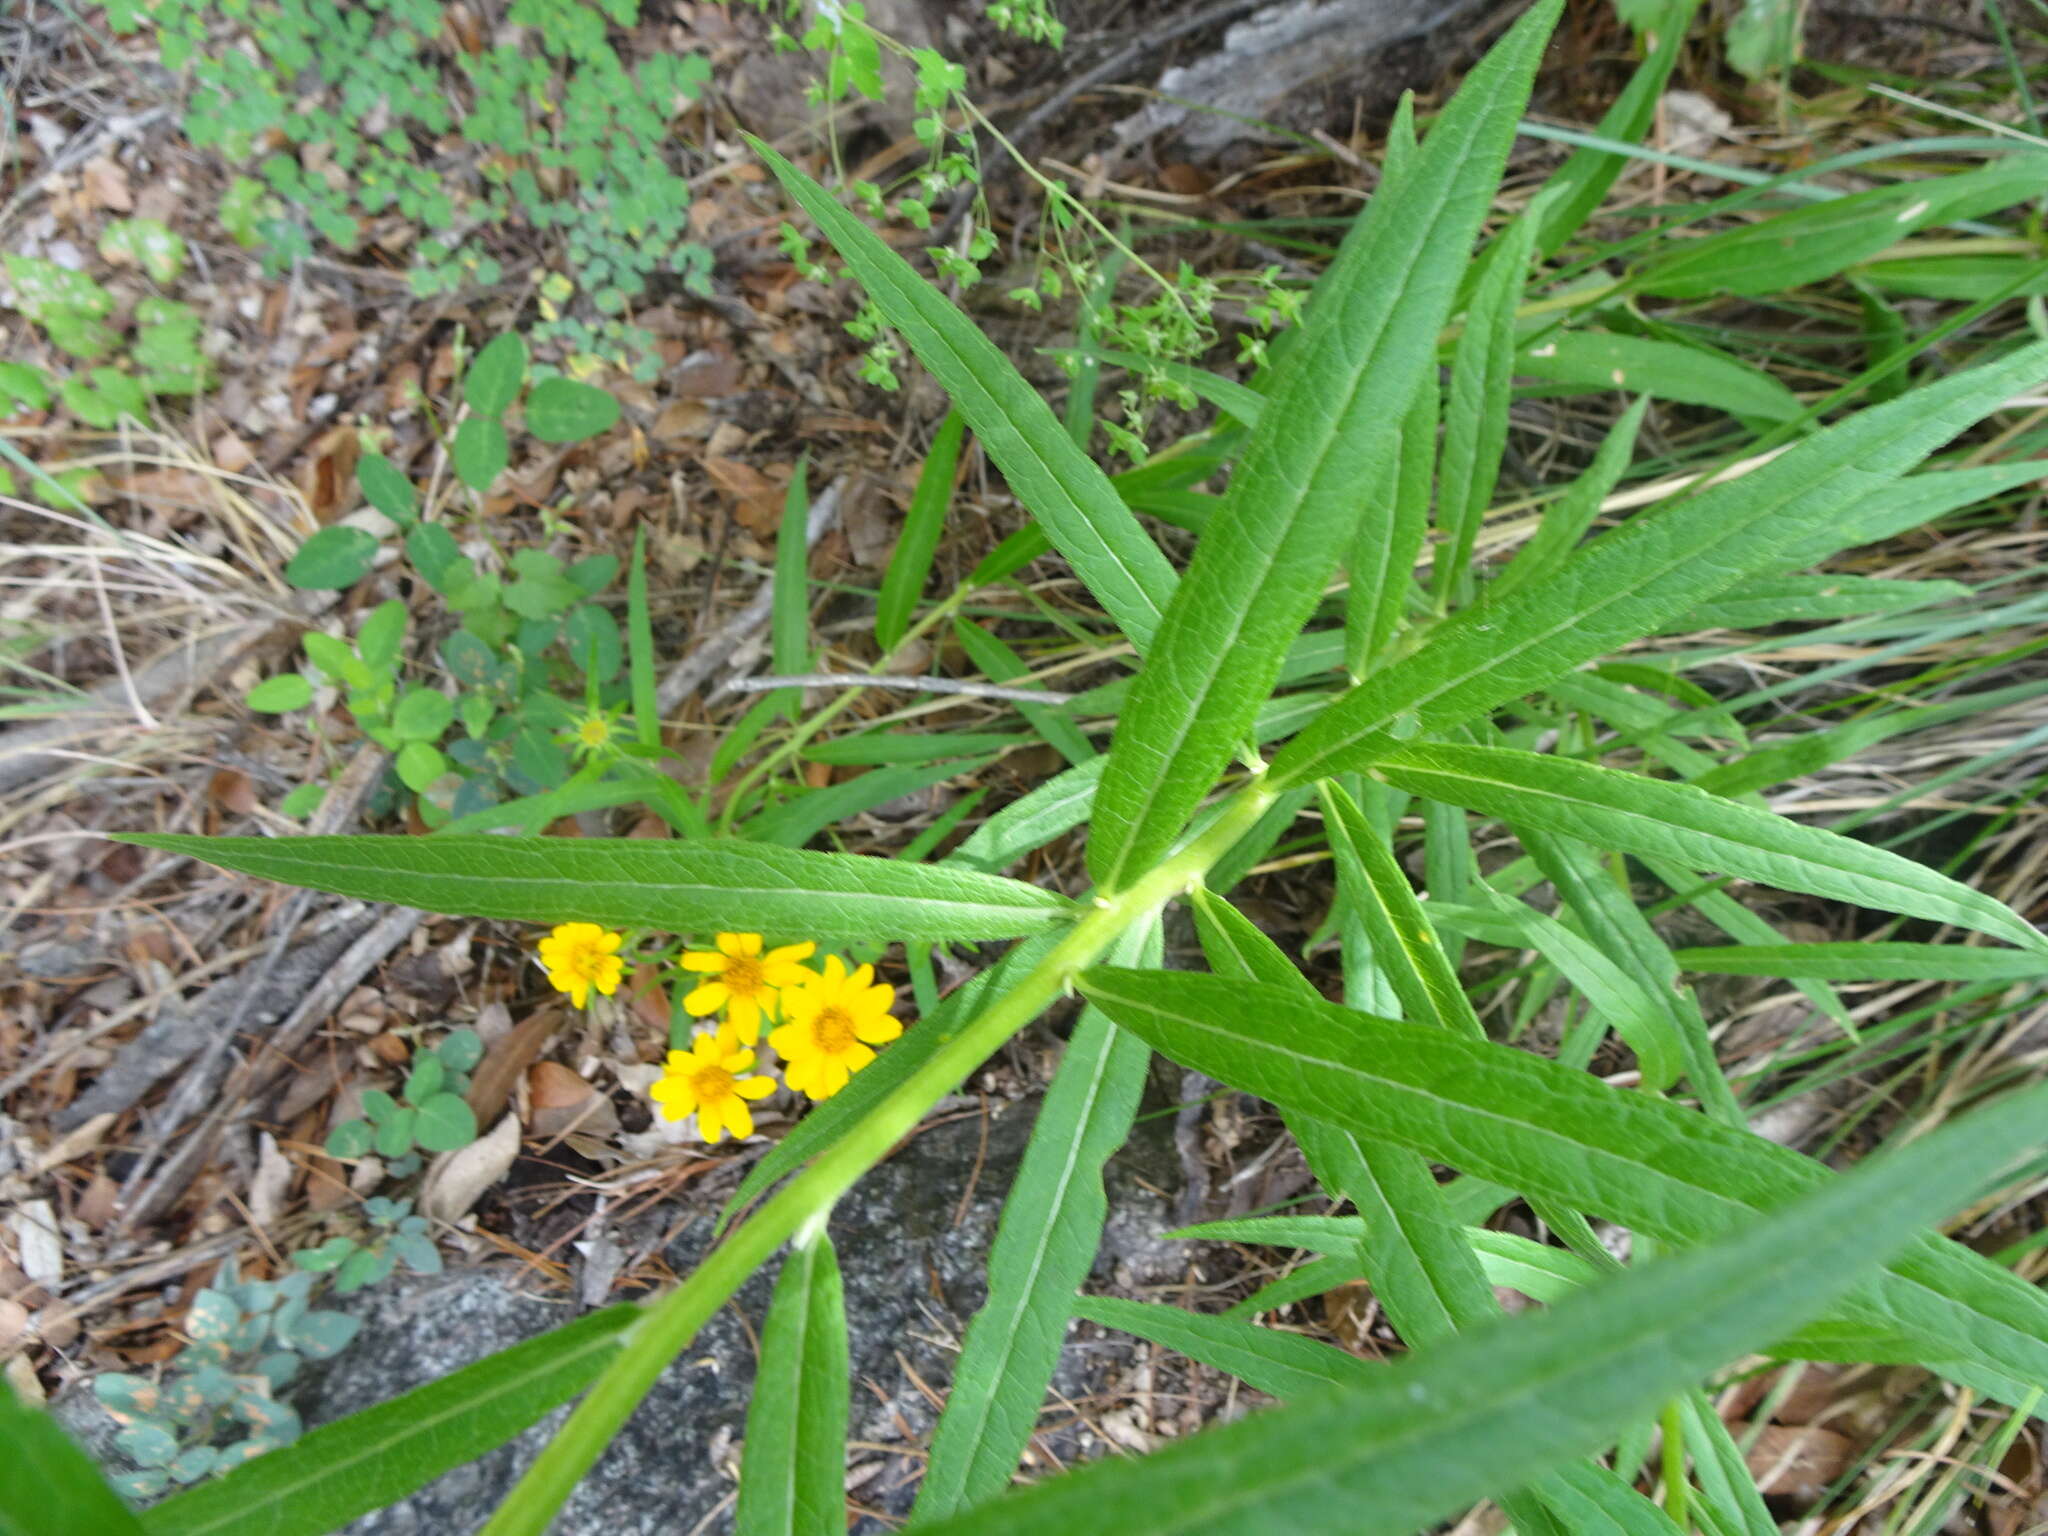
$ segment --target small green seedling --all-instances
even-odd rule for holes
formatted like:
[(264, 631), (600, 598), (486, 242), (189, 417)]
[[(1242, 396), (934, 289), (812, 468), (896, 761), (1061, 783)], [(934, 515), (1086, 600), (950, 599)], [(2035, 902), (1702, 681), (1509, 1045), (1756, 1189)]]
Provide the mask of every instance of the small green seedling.
[[(280, 714), (310, 706), (321, 682), (337, 685), (362, 735), (393, 753), (396, 787), (414, 798), (427, 825), (439, 826), (513, 798), (559, 788), (572, 773), (573, 749), (597, 747), (578, 728), (602, 710), (623, 703), (624, 642), (618, 620), (599, 598), (619, 572), (619, 558), (605, 553), (566, 563), (546, 549), (513, 549), (498, 565), (475, 543), (465, 549), (448, 523), (424, 516), (412, 481), (385, 456), (366, 453), (356, 471), (366, 501), (400, 528), (406, 565), (461, 621), (438, 646), (446, 683), (406, 682), (404, 675), (405, 603), (389, 599), (366, 617), (354, 642), (318, 631), (304, 636), (307, 669), (267, 679), (246, 695), (251, 709)], [(543, 441), (565, 444), (601, 434), (619, 420), (620, 404), (605, 390), (557, 376), (529, 382), (528, 351), (519, 336), (508, 333), (480, 349), (460, 387), (465, 413), (446, 446), (458, 478), (480, 497), (504, 470), (509, 450), (504, 416), (523, 398), (524, 428)], [(367, 529), (336, 524), (314, 533), (285, 567), (286, 580), (304, 590), (344, 590), (370, 574), (384, 543)], [(308, 784), (290, 794), (281, 807), (287, 815), (308, 815), (324, 795), (325, 785)], [(371, 809), (392, 809), (395, 791)], [(579, 693), (586, 699), (582, 712), (567, 701)]]
[(381, 1090), (369, 1090), (361, 1096), (367, 1118), (344, 1121), (331, 1131), (324, 1146), (329, 1155), (345, 1161), (375, 1152), (397, 1177), (409, 1174), (420, 1166), (416, 1151), (438, 1153), (465, 1146), (477, 1138), (476, 1120), (463, 1096), (468, 1087), (467, 1073), (481, 1057), (482, 1043), (474, 1031), (464, 1028), (452, 1031), (439, 1045), (416, 1056), (399, 1098)]
[(292, 1259), (304, 1275), (331, 1273), (335, 1294), (346, 1295), (379, 1283), (391, 1275), (401, 1260), (416, 1275), (437, 1275), (443, 1268), (425, 1217), (412, 1214), (412, 1201), (373, 1197), (363, 1207), (373, 1229), (368, 1240), (337, 1235), (314, 1248), (296, 1252)]

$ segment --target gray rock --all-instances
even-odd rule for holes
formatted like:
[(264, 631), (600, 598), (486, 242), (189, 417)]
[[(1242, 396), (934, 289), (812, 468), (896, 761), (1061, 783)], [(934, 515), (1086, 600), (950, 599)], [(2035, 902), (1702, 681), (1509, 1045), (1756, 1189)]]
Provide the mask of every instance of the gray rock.
[[(984, 1298), (983, 1265), (1037, 1106), (1033, 1102), (992, 1106), (985, 1153), (979, 1116), (932, 1127), (918, 1135), (842, 1199), (830, 1226), (842, 1268), (852, 1347), (853, 1402), (850, 1439), (920, 1453), (937, 1413), (931, 1394), (943, 1393), (965, 1323)], [(754, 1349), (773, 1284), (767, 1272), (742, 1287), (734, 1307), (723, 1308), (655, 1388), (551, 1527), (559, 1536), (648, 1536), (728, 1530), (740, 1440), (754, 1371)], [(308, 1424), (325, 1423), (398, 1394), (569, 1319), (571, 1306), (522, 1291), (513, 1270), (477, 1269), (367, 1292), (358, 1308), (366, 1323), (357, 1341), (299, 1401)], [(1151, 1279), (1178, 1271), (1180, 1246), (1158, 1239), (1172, 1219), (1156, 1188), (1170, 1188), (1178, 1173), (1162, 1120), (1152, 1120), (1109, 1167), (1111, 1217), (1097, 1267), (1098, 1278)], [(563, 1409), (519, 1440), (348, 1528), (356, 1536), (445, 1536), (477, 1530), (564, 1415)], [(852, 1497), (863, 1507), (900, 1519), (912, 1502), (921, 1455), (862, 1451), (852, 1455)], [(1122, 1340), (1071, 1341), (1054, 1388), (1070, 1400), (1095, 1389), (1125, 1355)], [(712, 1211), (705, 1209), (667, 1250), (678, 1274), (693, 1268), (708, 1247)], [(1043, 1439), (1063, 1461), (1086, 1448), (1064, 1429)], [(961, 1196), (979, 1161), (972, 1196)]]

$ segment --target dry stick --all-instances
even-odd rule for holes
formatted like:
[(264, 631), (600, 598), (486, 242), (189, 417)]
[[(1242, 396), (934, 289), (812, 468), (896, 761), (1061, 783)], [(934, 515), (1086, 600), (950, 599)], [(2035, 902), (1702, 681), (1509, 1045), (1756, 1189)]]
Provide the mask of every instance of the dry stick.
[[(693, 651), (662, 680), (657, 691), (657, 709), (664, 715), (670, 713), (703, 684), (744, 642), (766, 625), (773, 609), (773, 582), (765, 582), (747, 604)], [(813, 548), (836, 518), (845, 482), (838, 479), (817, 496), (810, 507), (806, 530), (806, 547)]]
[[(121, 1192), (119, 1231), (125, 1233), (163, 1209), (188, 1185), (217, 1145), (219, 1131), (250, 1079), (253, 1064), (246, 1064), (226, 1090), (214, 1096), (214, 1107), (143, 1186), (182, 1114), (167, 1114), (154, 1146), (136, 1164)], [(313, 833), (336, 832), (352, 821), (360, 804), (374, 786), (388, 756), (379, 749), (365, 745), (357, 753), (313, 817), (309, 829)], [(277, 938), (243, 996), (249, 1002), (259, 999), (297, 930), (312, 893), (301, 889), (287, 902), (279, 918)], [(204, 1052), (183, 1069), (183, 1079), (204, 1080), (238, 1033), (222, 1027)]]
[(754, 693), (786, 688), (874, 688), (912, 692), (955, 695), (1028, 704), (1064, 704), (1080, 696), (1043, 689), (1025, 689), (938, 677), (827, 673), (809, 673), (732, 679), (722, 685), (716, 693)]

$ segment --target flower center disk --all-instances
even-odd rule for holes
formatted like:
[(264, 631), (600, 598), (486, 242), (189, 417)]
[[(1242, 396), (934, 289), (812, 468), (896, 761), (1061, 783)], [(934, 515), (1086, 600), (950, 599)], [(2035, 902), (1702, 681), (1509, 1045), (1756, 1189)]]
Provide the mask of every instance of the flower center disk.
[(852, 1018), (845, 1010), (837, 1007), (828, 1007), (818, 1012), (813, 1025), (813, 1033), (820, 1049), (832, 1053), (844, 1052), (856, 1039)]

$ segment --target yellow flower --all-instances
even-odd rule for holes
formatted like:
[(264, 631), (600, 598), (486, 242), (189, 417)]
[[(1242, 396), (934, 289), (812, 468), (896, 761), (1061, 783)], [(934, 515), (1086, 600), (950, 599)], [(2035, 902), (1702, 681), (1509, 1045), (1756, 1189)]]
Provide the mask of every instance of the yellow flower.
[(707, 1144), (716, 1144), (728, 1129), (736, 1140), (753, 1135), (753, 1119), (745, 1101), (763, 1098), (775, 1090), (771, 1079), (751, 1074), (756, 1053), (740, 1047), (722, 1030), (694, 1035), (691, 1051), (670, 1050), (662, 1077), (650, 1087), (650, 1096), (660, 1107), (663, 1118), (675, 1122), (694, 1112), (698, 1118), (698, 1131)]
[(624, 967), (618, 952), (624, 936), (591, 923), (568, 923), (557, 926), (538, 946), (539, 958), (546, 969), (549, 982), (557, 990), (569, 995), (575, 1007), (587, 1007), (591, 987), (610, 997), (620, 985)]
[(895, 988), (873, 982), (873, 967), (863, 964), (849, 974), (838, 956), (826, 958), (824, 975), (782, 993), (782, 1013), (789, 1022), (772, 1032), (768, 1041), (784, 1060), (784, 1078), (790, 1087), (820, 1101), (844, 1088), (851, 1074), (876, 1059), (871, 1046), (897, 1039), (903, 1026), (889, 1014)]
[(718, 933), (715, 952), (686, 952), (680, 959), (684, 969), (707, 977), (684, 998), (684, 1008), (693, 1017), (703, 1017), (727, 1007), (729, 1024), (738, 1040), (750, 1046), (758, 1042), (764, 1013), (775, 1006), (782, 991), (815, 980), (815, 974), (800, 963), (816, 951), (814, 942), (784, 946), (762, 953), (763, 940), (759, 934)]

